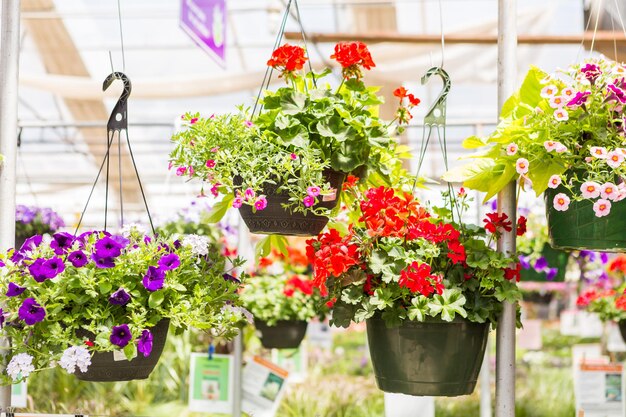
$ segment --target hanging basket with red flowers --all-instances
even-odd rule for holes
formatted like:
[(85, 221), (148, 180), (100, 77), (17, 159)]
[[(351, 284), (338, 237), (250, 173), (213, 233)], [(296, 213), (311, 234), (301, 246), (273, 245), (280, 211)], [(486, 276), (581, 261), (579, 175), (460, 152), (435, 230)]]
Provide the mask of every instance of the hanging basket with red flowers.
[(355, 210), (360, 216), (357, 221), (350, 224), (346, 234), (333, 228), (308, 241), (308, 255), (314, 267), (314, 283), (333, 302), (331, 324), (345, 328), (352, 322), (367, 322), (370, 351), (378, 385), (382, 390), (417, 395), (461, 395), (473, 392), (484, 353), (489, 326), (496, 324), (504, 301), (520, 300), (520, 293), (516, 285), (520, 271), (515, 259), (496, 251), (492, 244), (502, 231), (511, 231), (512, 223), (504, 214), (490, 213), (484, 221), (485, 227), (463, 224), (459, 222), (468, 206), (468, 196), (463, 191), (455, 195), (444, 194), (445, 199), (454, 199), (453, 209), (423, 206), (412, 194), (400, 188), (371, 188), (363, 194), (354, 188), (347, 191), (355, 193)]

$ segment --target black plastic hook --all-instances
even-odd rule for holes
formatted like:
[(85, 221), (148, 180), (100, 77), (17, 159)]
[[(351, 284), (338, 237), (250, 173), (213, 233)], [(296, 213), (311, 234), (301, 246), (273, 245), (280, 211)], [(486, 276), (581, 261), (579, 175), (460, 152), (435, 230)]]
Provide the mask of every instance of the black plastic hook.
[(109, 133), (128, 129), (127, 109), (128, 110), (127, 100), (130, 95), (132, 89), (132, 85), (128, 77), (123, 72), (113, 72), (107, 76), (103, 83), (103, 91), (106, 91), (115, 80), (121, 80), (124, 86), (123, 90), (119, 97), (117, 102), (114, 107), (107, 123), (107, 129)]
[(434, 102), (429, 109), (424, 119), (424, 126), (444, 126), (446, 122), (446, 100), (451, 87), (451, 81), (447, 72), (442, 67), (433, 67), (427, 71), (425, 75), (421, 79), (421, 84), (425, 85), (432, 75), (438, 75), (441, 77), (443, 84), (441, 91)]

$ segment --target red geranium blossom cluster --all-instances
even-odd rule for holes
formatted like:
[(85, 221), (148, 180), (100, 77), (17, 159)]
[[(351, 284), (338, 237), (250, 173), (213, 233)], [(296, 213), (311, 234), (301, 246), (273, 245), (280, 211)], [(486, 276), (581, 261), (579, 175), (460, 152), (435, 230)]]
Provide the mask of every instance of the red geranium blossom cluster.
[(314, 275), (313, 284), (321, 290), (322, 294), (327, 293), (326, 280), (331, 276), (338, 277), (349, 270), (353, 266), (358, 264), (360, 256), (359, 249), (359, 245), (351, 242), (351, 233), (343, 238), (335, 228), (319, 235), (317, 239), (312, 239), (307, 241), (307, 255), (314, 268)]
[(274, 68), (282, 71), (281, 75), (288, 79), (293, 76), (293, 72), (297, 71), (302, 69), (307, 59), (304, 48), (288, 44), (286, 44), (273, 51), (271, 58), (267, 61), (267, 65)]
[(282, 292), (288, 297), (292, 297), (296, 290), (298, 290), (307, 295), (313, 295), (313, 282), (307, 279), (303, 279), (297, 275), (293, 275), (290, 279), (286, 281), (285, 286)]
[(576, 301), (576, 305), (582, 307), (588, 306), (591, 302), (597, 299), (604, 297), (609, 297), (615, 295), (615, 291), (611, 289), (607, 290), (601, 290), (593, 287), (585, 290), (580, 294)]
[[(412, 93), (408, 93), (407, 89), (401, 86), (394, 90), (393, 93), (394, 96), (399, 98), (399, 107), (396, 113), (396, 117), (400, 124), (408, 124), (412, 118), (411, 109), (419, 105), (421, 101), (420, 99), (415, 97)], [(405, 98), (408, 99), (408, 104), (404, 106), (403, 102)]]
[(358, 80), (362, 77), (361, 67), (368, 70), (376, 66), (366, 44), (357, 41), (355, 42), (343, 42), (336, 44), (333, 55), (330, 56), (331, 59), (335, 59), (342, 67), (342, 73), (345, 79), (348, 79), (354, 77)]
[(608, 268), (610, 272), (620, 271), (622, 274), (626, 274), (626, 255), (622, 255), (620, 254), (610, 261)]
[(407, 288), (413, 293), (418, 292), (427, 297), (431, 295), (435, 292), (438, 294), (442, 294), (444, 289), (441, 276), (432, 274), (430, 265), (414, 261), (405, 269), (401, 271), (399, 282), (399, 286)]
[(626, 295), (622, 294), (622, 295), (616, 298), (615, 303), (615, 307), (618, 309), (626, 311)]
[(485, 229), (493, 234), (497, 236), (501, 235), (504, 231), (508, 232), (512, 231), (512, 223), (509, 219), (507, 214), (503, 213), (499, 214), (496, 212), (486, 214), (487, 218), (482, 220), (485, 224)]

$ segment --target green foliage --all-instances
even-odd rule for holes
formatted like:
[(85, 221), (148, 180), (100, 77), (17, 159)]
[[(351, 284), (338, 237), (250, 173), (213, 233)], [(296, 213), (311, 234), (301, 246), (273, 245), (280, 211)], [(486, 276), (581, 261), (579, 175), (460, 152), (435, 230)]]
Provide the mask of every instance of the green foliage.
[[(242, 265), (242, 259), (228, 259), (221, 254), (221, 250), (207, 238), (196, 236), (186, 237), (180, 242), (173, 239), (149, 238), (132, 228), (128, 239), (121, 244), (120, 255), (113, 258), (114, 266), (106, 268), (98, 267), (90, 255), (98, 252), (97, 245), (105, 236), (104, 232), (91, 232), (76, 239), (66, 253), (56, 258), (65, 266), (55, 277), (38, 282), (31, 273), (32, 266), (36, 261), (55, 258), (54, 248), (45, 242), (21, 255), (27, 255), (26, 259), (13, 258), (14, 250), (0, 255), (0, 260), (7, 265), (0, 269), (0, 291), (3, 295), (4, 316), (8, 324), (4, 326), (6, 334), (12, 341), (9, 359), (20, 353), (32, 355), (35, 370), (54, 367), (66, 349), (72, 346), (85, 346), (85, 338), (78, 335), (79, 330), (92, 333), (90, 352), (99, 352), (120, 349), (110, 341), (113, 326), (128, 325), (132, 338), (124, 352), (129, 356), (134, 355), (141, 331), (154, 327), (161, 319), (169, 319), (174, 331), (182, 331), (192, 327), (228, 337), (232, 336), (242, 318), (238, 294), (239, 281), (224, 278), (223, 274)], [(171, 253), (181, 263), (165, 271), (163, 287), (149, 290), (143, 280), (150, 267), (157, 267), (161, 258)], [(30, 325), (18, 313), (25, 300), (33, 298), (45, 311), (45, 318)], [(67, 253), (80, 250), (87, 256), (88, 262), (83, 266), (75, 266), (67, 258)], [(125, 305), (111, 303), (110, 297), (120, 289), (130, 296)], [(22, 294), (9, 297), (5, 296), (10, 282), (26, 289)], [(10, 378), (4, 374), (2, 383), (10, 383)], [(119, 235), (118, 241), (125, 240)]]

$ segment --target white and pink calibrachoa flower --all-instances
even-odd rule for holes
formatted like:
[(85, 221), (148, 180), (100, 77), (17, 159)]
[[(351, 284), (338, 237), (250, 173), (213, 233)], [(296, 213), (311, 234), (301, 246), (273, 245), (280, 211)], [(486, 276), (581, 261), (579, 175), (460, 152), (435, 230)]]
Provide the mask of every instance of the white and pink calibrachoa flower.
[(563, 107), (564, 107), (567, 102), (567, 101), (564, 97), (560, 96), (555, 96), (549, 99), (549, 103), (552, 108), (559, 109)]
[(554, 208), (558, 211), (567, 211), (569, 207), (570, 201), (570, 199), (566, 194), (562, 193), (558, 193), (553, 199), (553, 204)]
[(623, 162), (625, 158), (624, 154), (617, 150), (615, 150), (608, 153), (606, 157), (606, 161), (609, 166), (613, 168), (619, 168)]
[(602, 159), (606, 159), (608, 154), (608, 152), (606, 148), (602, 147), (591, 147), (590, 149), (591, 155), (597, 158)]
[(602, 217), (606, 216), (610, 213), (611, 207), (611, 203), (609, 200), (603, 199), (599, 199), (594, 203), (593, 207), (596, 217)]
[(558, 92), (558, 88), (556, 86), (552, 85), (547, 85), (547, 86), (543, 88), (540, 94), (542, 98), (550, 98), (554, 97), (557, 93)]
[(595, 198), (599, 197), (601, 191), (601, 187), (598, 183), (591, 181), (587, 181), (582, 184), (580, 188), (583, 197), (588, 199)]
[(516, 162), (516, 170), (518, 174), (523, 175), (527, 173), (528, 173), (529, 167), (529, 161), (525, 158), (519, 158)]
[(600, 195), (602, 199), (605, 199), (615, 201), (615, 200), (619, 195), (619, 191), (616, 185), (612, 183), (608, 182), (609, 183), (606, 183), (601, 186)]
[(549, 141), (545, 141), (544, 144), (545, 149), (549, 152), (556, 150), (557, 144), (557, 142), (555, 141), (547, 140)]
[(566, 146), (559, 142), (556, 142), (556, 144), (555, 151), (558, 153), (563, 153), (567, 151), (568, 150)]
[(514, 143), (509, 143), (511, 144), (507, 145), (506, 150), (507, 155), (512, 156), (516, 154), (518, 150), (518, 145)]
[(569, 115), (567, 111), (565, 109), (561, 108), (557, 108), (554, 112), (554, 118), (558, 121), (566, 121), (569, 119)]
[(548, 182), (548, 187), (554, 189), (555, 189), (560, 185), (562, 181), (560, 176), (558, 175), (555, 175), (551, 176)]

